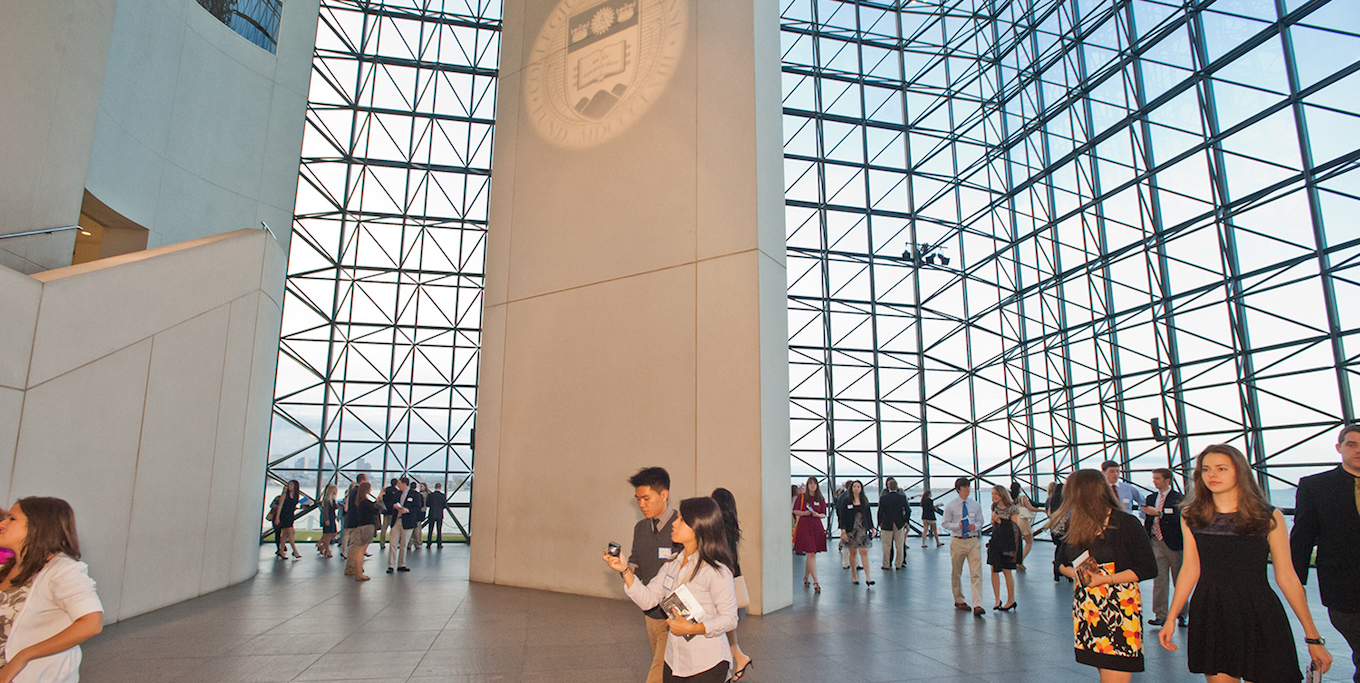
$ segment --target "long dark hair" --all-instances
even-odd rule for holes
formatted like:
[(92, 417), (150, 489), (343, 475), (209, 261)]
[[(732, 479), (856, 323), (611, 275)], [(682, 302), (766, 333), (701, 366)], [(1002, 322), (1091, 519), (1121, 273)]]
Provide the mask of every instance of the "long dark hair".
[(680, 517), (693, 530), (696, 539), (699, 562), (696, 567), (706, 562), (716, 570), (720, 570), (724, 567), (731, 569), (736, 565), (728, 544), (726, 529), (722, 513), (717, 502), (707, 497), (696, 497), (682, 500), (679, 507)]
[(73, 508), (64, 500), (52, 497), (28, 497), (17, 500), (18, 507), (27, 518), (27, 529), (22, 552), (23, 559), (16, 568), (17, 555), (10, 557), (0, 568), (0, 576), (8, 576), (12, 587), (24, 586), (44, 567), (51, 557), (60, 553), (77, 560), (81, 557), (76, 530)]
[(1224, 455), (1230, 459), (1234, 467), (1238, 500), (1237, 509), (1233, 516), (1233, 522), (1237, 531), (1244, 534), (1261, 535), (1268, 533), (1275, 524), (1272, 512), (1260, 487), (1251, 475), (1252, 470), (1244, 455), (1235, 447), (1224, 444), (1207, 446), (1197, 457), (1193, 480), (1194, 486), (1191, 498), (1182, 504), (1182, 514), (1187, 526), (1194, 528), (1206, 528), (1216, 520), (1217, 512), (1212, 493), (1204, 482), (1203, 471), (1205, 458), (1211, 454)]
[(852, 480), (847, 483), (845, 488), (846, 504), (849, 507), (856, 507), (855, 500), (854, 487), (857, 483), (860, 487), (860, 491), (859, 495), (860, 505), (868, 505), (867, 493), (863, 484), (860, 480)]
[[(815, 488), (816, 492), (812, 499), (818, 502), (825, 502), (825, 498), (819, 483), (815, 477), (809, 476), (806, 485), (810, 491), (810, 489)], [(811, 495), (810, 493), (806, 495)]]
[(1105, 530), (1107, 523), (1116, 523), (1112, 512), (1121, 510), (1121, 506), (1103, 473), (1092, 469), (1081, 469), (1070, 475), (1064, 488), (1062, 504), (1051, 516), (1046, 528), (1051, 528), (1065, 523), (1065, 540), (1069, 545), (1082, 550), (1088, 549)]
[(742, 536), (737, 514), (736, 504), (734, 495), (728, 490), (724, 488), (716, 488), (711, 495), (712, 499), (717, 503), (722, 515), (726, 533), (726, 538), (730, 549), (733, 562), (731, 568), (735, 576), (741, 575), (738, 546)]
[(301, 499), (300, 484), (298, 480), (291, 480), (286, 483), (284, 490), (283, 498)]

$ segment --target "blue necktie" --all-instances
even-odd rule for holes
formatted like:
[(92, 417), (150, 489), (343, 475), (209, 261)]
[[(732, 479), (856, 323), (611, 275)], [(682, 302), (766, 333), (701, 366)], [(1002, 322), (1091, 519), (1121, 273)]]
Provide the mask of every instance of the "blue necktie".
[(967, 538), (968, 536), (969, 519), (968, 514), (968, 508), (965, 500), (962, 506), (962, 515), (961, 538)]

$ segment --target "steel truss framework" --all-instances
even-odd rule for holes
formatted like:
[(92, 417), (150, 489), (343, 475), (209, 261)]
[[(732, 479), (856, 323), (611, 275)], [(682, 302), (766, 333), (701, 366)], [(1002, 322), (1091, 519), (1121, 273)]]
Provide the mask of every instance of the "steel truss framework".
[(466, 538), (472, 467), (472, 445), (481, 323), (484, 252), (500, 27), (500, 0), (323, 0), (320, 13), (285, 294), (266, 501), (289, 479), (298, 479), (309, 496), (321, 495), (326, 484), (336, 483), (341, 491), (362, 471), (376, 484), (404, 474), (449, 491), (451, 525)]
[(1354, 417), (1360, 346), (1360, 10), (1344, 0), (915, 0), (895, 1), (781, 0), (794, 478), (862, 479), (870, 490), (892, 475), (904, 489), (949, 489), (956, 476), (977, 476), (987, 485), (1020, 481), (1032, 495), (1063, 473), (1114, 458), (1145, 488), (1152, 468), (1171, 466), (1183, 475), (1200, 447), (1224, 441), (1243, 449), (1278, 502), (1290, 506), (1296, 479), (1334, 461), (1336, 427)]
[[(889, 475), (911, 490), (966, 475), (1033, 488), (1094, 460), (1117, 459), (1141, 484), (1152, 467), (1184, 468), (1199, 446), (1224, 440), (1243, 448), (1277, 496), (1327, 460), (1335, 427), (1355, 414), (1360, 277), (1360, 20), (1344, 0), (1222, 0), (1179, 4), (1134, 0), (959, 0), (894, 2), (782, 0), (793, 477), (860, 478), (873, 490)], [(270, 464), (270, 487), (297, 477), (311, 493), (365, 471), (378, 479), (408, 473), (455, 490), (455, 523), (466, 530), (500, 4), (491, 0), (323, 0), (286, 292)]]

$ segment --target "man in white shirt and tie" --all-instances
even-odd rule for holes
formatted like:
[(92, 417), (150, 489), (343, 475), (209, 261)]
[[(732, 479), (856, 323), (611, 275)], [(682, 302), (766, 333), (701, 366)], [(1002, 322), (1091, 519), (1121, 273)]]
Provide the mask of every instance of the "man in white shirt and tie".
[[(970, 498), (970, 480), (964, 476), (957, 479), (954, 487), (958, 496), (945, 505), (941, 526), (951, 534), (950, 554), (951, 558), (951, 586), (957, 610), (971, 611), (979, 617), (986, 612), (982, 605), (981, 545), (978, 535), (983, 516), (981, 506)], [(973, 608), (966, 601), (962, 591), (961, 578), (962, 568), (966, 559), (969, 567)]]
[[(1160, 468), (1153, 471), (1152, 478), (1156, 491), (1148, 495), (1142, 510), (1146, 518), (1145, 523), (1158, 566), (1159, 572), (1153, 583), (1152, 605), (1154, 616), (1147, 623), (1160, 626), (1165, 623), (1168, 612), (1168, 600), (1172, 584), (1181, 570), (1183, 542), (1179, 504), (1183, 501), (1182, 495), (1171, 488), (1173, 475), (1170, 469)], [(1177, 619), (1184, 626), (1183, 615)]]
[(1102, 463), (1101, 469), (1107, 479), (1122, 507), (1122, 510), (1137, 517), (1141, 520), (1146, 519), (1142, 510), (1143, 498), (1134, 486), (1120, 479), (1120, 466), (1118, 462), (1111, 460), (1107, 460)]

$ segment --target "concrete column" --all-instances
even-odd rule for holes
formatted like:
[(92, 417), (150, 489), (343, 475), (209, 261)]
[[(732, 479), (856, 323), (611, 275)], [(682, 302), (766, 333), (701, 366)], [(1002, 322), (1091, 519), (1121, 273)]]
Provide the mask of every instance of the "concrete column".
[(505, 6), (490, 224), (473, 490), (471, 577), (478, 581), (622, 598), (621, 582), (599, 559), (610, 539), (629, 547), (632, 527), (640, 517), (625, 479), (643, 466), (664, 466), (672, 473), (672, 502), (725, 487), (735, 494), (744, 531), (741, 558), (756, 614), (791, 604), (788, 496), (788, 392), (778, 6), (771, 0), (511, 0)]

